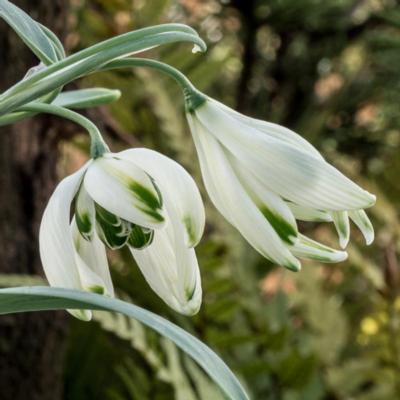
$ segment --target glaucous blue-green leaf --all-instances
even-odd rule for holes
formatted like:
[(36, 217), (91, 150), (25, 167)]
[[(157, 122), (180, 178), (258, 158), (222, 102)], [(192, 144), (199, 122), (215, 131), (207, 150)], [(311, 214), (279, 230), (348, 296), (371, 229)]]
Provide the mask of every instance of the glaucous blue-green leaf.
[(240, 383), (224, 362), (208, 347), (196, 338), (174, 324), (151, 312), (129, 303), (96, 294), (52, 287), (38, 287), (25, 287), (0, 289), (0, 314), (6, 314), (31, 311), (70, 309), (83, 309), (102, 310), (122, 313), (141, 322), (162, 335), (170, 339), (200, 365), (225, 393), (230, 400), (245, 400), (249, 398)]
[[(79, 109), (97, 106), (110, 103), (119, 99), (121, 94), (119, 90), (115, 90), (103, 88), (88, 88), (90, 89), (73, 90), (60, 93), (51, 104), (61, 107), (73, 109)], [(31, 112), (20, 111), (0, 116), (0, 126), (11, 124), (33, 116), (37, 113)]]
[(52, 43), (52, 42), (42, 29), (41, 26), (22, 10), (7, 0), (0, 0), (0, 17), (4, 19), (18, 35), (23, 41), (43, 63), (47, 65), (51, 64), (57, 60), (57, 55)]
[(78, 109), (90, 107), (94, 107), (99, 105), (106, 104), (110, 103), (119, 99), (121, 93), (119, 90), (115, 90), (104, 88), (87, 88), (89, 89), (84, 89), (68, 91), (60, 93), (57, 97), (52, 103), (53, 104), (62, 107), (74, 109)]
[(66, 57), (65, 50), (60, 40), (55, 33), (45, 26), (41, 24), (39, 24), (43, 32), (48, 38), (52, 44), (56, 53), (58, 59), (60, 60)]
[(29, 78), (19, 82), (0, 96), (0, 116), (15, 110), (20, 106), (38, 98), (78, 78), (98, 70), (101, 66), (113, 60), (128, 56), (163, 44), (181, 42), (187, 42), (198, 45), (203, 50), (207, 50), (204, 42), (192, 28), (181, 24), (163, 24), (126, 33), (98, 43), (51, 65)]

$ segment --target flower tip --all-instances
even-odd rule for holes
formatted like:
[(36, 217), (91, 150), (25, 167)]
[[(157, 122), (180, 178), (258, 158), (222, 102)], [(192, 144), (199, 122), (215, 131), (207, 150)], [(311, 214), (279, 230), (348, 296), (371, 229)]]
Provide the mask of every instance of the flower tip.
[(201, 52), (206, 52), (207, 50), (207, 46), (203, 39), (199, 37), (198, 36), (197, 40), (192, 49), (192, 52), (193, 54)]
[(348, 253), (345, 251), (337, 251), (336, 253), (336, 257), (334, 261), (334, 262), (338, 263), (347, 260), (348, 256)]
[(68, 309), (70, 310), (67, 310), (72, 316), (82, 321), (87, 322), (91, 321), (92, 317), (92, 312), (89, 310), (72, 309)]
[(184, 308), (181, 313), (184, 315), (188, 316), (190, 316), (188, 317), (196, 315), (199, 312), (201, 304), (197, 305), (199, 306), (194, 307)]
[(341, 249), (345, 250), (349, 242), (349, 236), (340, 236), (339, 239), (339, 244), (341, 248)]
[(187, 303), (183, 304), (179, 304), (179, 306), (177, 307), (173, 307), (177, 312), (183, 315), (188, 316), (192, 316), (196, 315), (199, 311), (201, 307), (201, 297), (196, 301), (188, 301)]
[(373, 242), (375, 237), (374, 232), (375, 231), (372, 231), (365, 234), (365, 241), (367, 246), (371, 245)]
[(300, 261), (296, 259), (294, 260), (287, 260), (289, 261), (285, 264), (283, 266), (288, 269), (292, 271), (293, 272), (298, 272), (301, 270), (302, 266)]
[(366, 192), (368, 195), (369, 200), (365, 208), (368, 208), (374, 206), (376, 203), (376, 195), (372, 194), (368, 192)]
[(192, 53), (195, 54), (201, 52), (203, 52), (202, 48), (197, 44), (195, 44), (192, 49)]

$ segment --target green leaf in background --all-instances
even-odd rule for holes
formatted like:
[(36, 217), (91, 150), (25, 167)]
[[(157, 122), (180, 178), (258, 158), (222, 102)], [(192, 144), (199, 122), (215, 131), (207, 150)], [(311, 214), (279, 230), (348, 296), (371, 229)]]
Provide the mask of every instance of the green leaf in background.
[(110, 311), (122, 313), (143, 323), (162, 335), (170, 339), (179, 347), (196, 361), (232, 400), (246, 400), (248, 397), (238, 380), (226, 365), (213, 351), (200, 341), (179, 327), (155, 314), (137, 306), (115, 299), (96, 294), (66, 289), (36, 286), (38, 287), (24, 287), (0, 289), (0, 314), (7, 314), (20, 312), (67, 309), (86, 309)]
[(78, 109), (90, 107), (94, 107), (103, 104), (107, 104), (115, 101), (119, 99), (122, 93), (118, 90), (115, 90), (103, 88), (88, 88), (90, 89), (85, 89), (69, 91), (64, 92), (59, 94), (55, 100), (51, 104), (67, 108)]
[(6, 21), (24, 42), (43, 63), (47, 65), (51, 64), (57, 60), (57, 56), (51, 40), (49, 38), (43, 31), (39, 24), (35, 21), (27, 14), (13, 4), (6, 0), (0, 0), (0, 17)]

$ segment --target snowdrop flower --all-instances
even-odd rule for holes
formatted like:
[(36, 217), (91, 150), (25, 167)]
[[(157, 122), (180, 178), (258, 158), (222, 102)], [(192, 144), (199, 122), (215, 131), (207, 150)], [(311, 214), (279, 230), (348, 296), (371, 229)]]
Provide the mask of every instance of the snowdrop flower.
[[(190, 175), (176, 162), (154, 151), (138, 148), (116, 153), (107, 153), (88, 162), (76, 172), (61, 181), (50, 198), (42, 219), (40, 230), (40, 252), (45, 273), (50, 285), (94, 292), (110, 296), (114, 294), (105, 248), (118, 249), (127, 245), (150, 286), (170, 307), (183, 314), (195, 314), (201, 305), (201, 281), (194, 247), (202, 236), (205, 220), (203, 204), (197, 187)], [(74, 316), (86, 320), (91, 318), (91, 311), (69, 310)], [(70, 218), (71, 206), (74, 201), (74, 217)]]
[(368, 245), (374, 238), (373, 228), (364, 210), (375, 203), (375, 196), (365, 191), (324, 160), (318, 151), (304, 139), (290, 130), (278, 125), (246, 117), (218, 102), (197, 92), (191, 92), (187, 97), (187, 116), (198, 155), (205, 187), (216, 208), (244, 237), (256, 250), (269, 260), (295, 271), (300, 270), (301, 264), (297, 257), (317, 260), (323, 262), (340, 262), (348, 256), (346, 252), (332, 249), (299, 233), (296, 219), (308, 221), (333, 221), (339, 234), (341, 247), (345, 248), (349, 239), (349, 217), (360, 228)]

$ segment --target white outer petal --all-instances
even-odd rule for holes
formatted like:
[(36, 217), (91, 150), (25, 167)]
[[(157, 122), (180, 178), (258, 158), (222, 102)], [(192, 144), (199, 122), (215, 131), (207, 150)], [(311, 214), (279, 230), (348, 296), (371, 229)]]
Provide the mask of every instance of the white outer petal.
[(90, 241), (84, 239), (77, 228), (75, 219), (72, 220), (71, 227), (71, 233), (74, 243), (76, 260), (82, 284), (85, 290), (91, 291), (94, 286), (99, 286), (103, 288), (105, 294), (114, 297), (114, 291), (107, 259), (106, 248), (99, 238), (95, 230), (94, 230)]
[(278, 264), (293, 270), (299, 270), (301, 266), (299, 261), (291, 254), (280, 238), (243, 188), (235, 174), (222, 148), (213, 136), (194, 118), (188, 113), (188, 120), (190, 124), (199, 159), (204, 182), (209, 195), (215, 206), (219, 211), (232, 225), (236, 227), (247, 241), (262, 255)]
[(305, 221), (318, 222), (332, 222), (332, 217), (329, 213), (324, 211), (311, 208), (298, 205), (294, 203), (287, 202), (288, 206), (291, 210), (297, 220)]
[(365, 239), (367, 245), (370, 245), (374, 240), (374, 229), (372, 224), (368, 217), (368, 216), (364, 210), (359, 210), (355, 211), (351, 211), (349, 212), (349, 216), (354, 223), (355, 223), (362, 233)]
[[(149, 175), (138, 166), (130, 161), (116, 159), (114, 154), (109, 154), (93, 161), (85, 176), (84, 181), (85, 188), (93, 200), (108, 211), (130, 222), (149, 228), (160, 228), (164, 221), (163, 211), (159, 206), (151, 207), (136, 195), (133, 191), (129, 189), (129, 185), (133, 183), (139, 184), (148, 190), (153, 197), (158, 199), (158, 194)], [(160, 217), (151, 216), (153, 211)]]
[(200, 272), (195, 252), (193, 248), (187, 248), (183, 240), (183, 232), (176, 232), (174, 226), (168, 223), (165, 227), (154, 232), (154, 238), (152, 244), (148, 247), (141, 250), (137, 250), (130, 247), (130, 250), (145, 278), (148, 283), (158, 296), (164, 300), (171, 308), (183, 314), (190, 315), (197, 313), (200, 307), (202, 294)]
[(79, 275), (76, 265), (74, 255), (74, 247), (70, 232), (70, 212), (71, 204), (79, 188), (82, 178), (89, 164), (87, 164), (73, 174), (65, 178), (58, 184), (49, 201), (43, 215), (39, 232), (40, 254), (46, 276), (51, 286), (55, 286), (74, 289), (81, 289)]
[(281, 238), (285, 243), (294, 244), (297, 239), (298, 231), (296, 221), (293, 214), (287, 204), (277, 195), (266, 188), (251, 171), (247, 170), (246, 166), (242, 164), (236, 159), (228, 154), (228, 158), (234, 171), (236, 174), (239, 180), (256, 205), (267, 219)]
[(308, 153), (309, 154), (314, 156), (319, 159), (323, 160), (324, 158), (314, 146), (301, 136), (293, 131), (281, 125), (249, 117), (242, 114), (211, 98), (208, 98), (209, 101), (219, 107), (224, 111), (232, 116), (232, 117), (240, 119), (243, 123), (247, 124), (253, 128), (274, 139), (277, 139), (283, 142), (291, 145)]
[(197, 186), (194, 180), (182, 166), (173, 160), (155, 151), (143, 148), (136, 148), (120, 152), (116, 155), (122, 159), (126, 159), (135, 163), (142, 168), (155, 179), (157, 185), (160, 189), (163, 197), (166, 208), (170, 210), (173, 208), (177, 216), (185, 228), (185, 241), (188, 247), (193, 247), (199, 242), (203, 233), (205, 224), (205, 215), (204, 206)]
[[(51, 286), (82, 290), (82, 287), (78, 270), (75, 259), (75, 251), (70, 230), (70, 212), (71, 204), (78, 190), (83, 177), (90, 163), (89, 161), (75, 173), (63, 179), (58, 185), (52, 195), (47, 205), (42, 218), (39, 235), (39, 240), (40, 254), (45, 274)], [(91, 315), (90, 311), (76, 310), (68, 310), (75, 316), (81, 319), (90, 319)]]
[(376, 197), (361, 188), (325, 161), (274, 138), (269, 137), (253, 127), (245, 123), (239, 118), (234, 118), (212, 102), (208, 102), (196, 109), (196, 115), (202, 124), (236, 157), (248, 166), (270, 189), (286, 199), (301, 205), (319, 209), (334, 210), (345, 210), (366, 208), (373, 205)]

